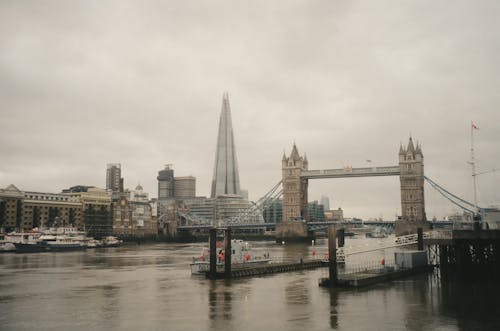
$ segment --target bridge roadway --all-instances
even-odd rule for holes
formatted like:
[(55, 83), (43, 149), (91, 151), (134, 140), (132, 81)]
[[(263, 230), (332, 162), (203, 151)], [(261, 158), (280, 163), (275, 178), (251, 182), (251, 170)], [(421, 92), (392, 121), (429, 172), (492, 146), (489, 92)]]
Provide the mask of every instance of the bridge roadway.
[[(236, 229), (274, 229), (277, 223), (256, 223), (238, 224), (234, 224), (230, 224), (222, 225), (215, 226), (210, 224), (196, 225), (192, 225), (178, 226), (177, 229), (180, 230), (198, 230), (215, 228), (220, 229), (225, 229), (229, 228)], [(339, 225), (344, 226), (348, 225), (361, 226), (390, 227), (394, 227), (395, 221), (354, 221), (344, 222), (325, 221), (317, 222), (307, 222), (309, 230), (310, 229), (318, 230), (316, 229), (326, 228), (330, 225)], [(453, 221), (430, 221), (431, 225), (435, 228), (439, 228), (450, 227), (453, 225)]]
[(306, 170), (301, 172), (301, 177), (307, 179), (334, 178), (362, 177), (385, 176), (400, 176), (400, 166), (385, 166), (383, 167), (368, 167), (358, 168), (346, 167), (339, 169), (311, 170)]

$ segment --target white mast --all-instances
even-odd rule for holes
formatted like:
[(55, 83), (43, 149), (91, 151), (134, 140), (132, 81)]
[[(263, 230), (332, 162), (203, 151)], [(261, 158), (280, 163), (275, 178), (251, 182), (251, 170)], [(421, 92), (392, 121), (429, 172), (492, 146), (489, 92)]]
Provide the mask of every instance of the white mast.
[(474, 193), (474, 204), (476, 208), (478, 208), (477, 201), (477, 184), (476, 177), (477, 177), (475, 160), (474, 153), (474, 146), (473, 133), (475, 128), (477, 128), (473, 122), (472, 120), (471, 122), (471, 149), (470, 147), (471, 155), (471, 160), (470, 162), (472, 170), (473, 185)]

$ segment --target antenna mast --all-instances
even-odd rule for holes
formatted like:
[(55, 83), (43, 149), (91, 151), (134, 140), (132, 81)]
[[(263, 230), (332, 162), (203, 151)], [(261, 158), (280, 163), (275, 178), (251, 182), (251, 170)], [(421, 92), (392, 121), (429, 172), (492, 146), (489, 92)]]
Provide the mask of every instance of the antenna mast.
[(477, 181), (476, 179), (477, 175), (476, 170), (476, 166), (474, 154), (474, 139), (473, 132), (474, 134), (474, 129), (477, 129), (477, 126), (471, 120), (471, 149), (470, 147), (471, 155), (471, 160), (470, 162), (472, 170), (473, 185), (474, 193), (474, 204), (477, 209)]

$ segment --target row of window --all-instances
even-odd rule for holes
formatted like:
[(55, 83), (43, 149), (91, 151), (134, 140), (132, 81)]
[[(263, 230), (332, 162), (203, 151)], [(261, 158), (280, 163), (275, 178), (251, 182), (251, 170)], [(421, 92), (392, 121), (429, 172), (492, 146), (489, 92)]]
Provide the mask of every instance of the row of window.
[(60, 201), (69, 201), (69, 198), (67, 197), (54, 196), (50, 196), (40, 195), (41, 196), (35, 195), (28, 195), (27, 197), (31, 199), (39, 200), (43, 200)]

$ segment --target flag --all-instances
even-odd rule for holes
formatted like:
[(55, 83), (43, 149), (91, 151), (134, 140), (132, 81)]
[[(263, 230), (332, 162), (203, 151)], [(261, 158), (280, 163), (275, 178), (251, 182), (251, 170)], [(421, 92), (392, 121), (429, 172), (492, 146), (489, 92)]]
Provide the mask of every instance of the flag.
[(479, 127), (473, 122), (471, 122), (472, 128), (473, 129), (479, 130)]

